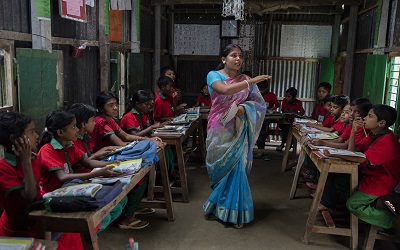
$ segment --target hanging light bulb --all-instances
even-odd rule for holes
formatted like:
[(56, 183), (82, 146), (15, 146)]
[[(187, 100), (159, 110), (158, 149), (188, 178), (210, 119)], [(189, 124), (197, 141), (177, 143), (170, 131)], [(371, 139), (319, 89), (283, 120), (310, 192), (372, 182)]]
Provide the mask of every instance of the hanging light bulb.
[(235, 20), (244, 20), (244, 0), (225, 0), (223, 1), (222, 16), (225, 17), (230, 16), (234, 16), (235, 18)]

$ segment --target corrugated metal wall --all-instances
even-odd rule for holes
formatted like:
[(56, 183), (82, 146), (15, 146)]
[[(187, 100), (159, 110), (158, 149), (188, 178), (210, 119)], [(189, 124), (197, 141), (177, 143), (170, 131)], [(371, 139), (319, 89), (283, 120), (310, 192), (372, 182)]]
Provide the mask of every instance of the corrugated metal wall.
[(17, 32), (28, 33), (30, 32), (30, 6), (29, 1), (25, 0), (0, 0), (0, 30), (5, 30)]

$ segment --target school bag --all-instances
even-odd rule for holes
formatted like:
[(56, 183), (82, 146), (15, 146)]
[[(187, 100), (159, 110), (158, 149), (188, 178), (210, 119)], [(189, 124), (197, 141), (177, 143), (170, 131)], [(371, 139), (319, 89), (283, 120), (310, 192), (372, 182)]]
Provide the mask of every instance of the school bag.
[[(109, 184), (103, 184), (100, 190), (96, 193), (94, 197), (69, 196), (61, 197), (56, 197), (43, 199), (37, 202), (32, 205), (32, 210), (36, 210), (45, 209), (49, 211), (56, 212), (66, 212), (89, 211), (93, 211), (102, 208), (110, 202), (119, 195), (122, 191), (123, 184), (119, 181)], [(84, 184), (83, 180), (75, 179), (70, 182), (64, 184), (63, 187), (68, 186), (80, 184)]]
[(102, 160), (105, 161), (113, 161), (118, 160), (122, 162), (123, 161), (132, 160), (142, 158), (142, 162), (141, 165), (144, 166), (149, 167), (156, 162), (158, 162), (157, 150), (157, 146), (155, 141), (152, 141), (148, 139), (144, 140), (142, 140), (137, 142), (134, 146), (120, 151), (119, 152), (108, 157)]

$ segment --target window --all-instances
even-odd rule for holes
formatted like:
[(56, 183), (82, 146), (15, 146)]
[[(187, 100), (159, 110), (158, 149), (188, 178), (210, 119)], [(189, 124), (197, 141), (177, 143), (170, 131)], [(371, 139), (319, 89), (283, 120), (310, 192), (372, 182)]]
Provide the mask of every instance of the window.
[[(400, 57), (394, 57), (391, 59), (390, 70), (388, 87), (387, 91), (386, 104), (391, 106), (397, 110), (398, 110), (399, 104), (399, 86), (400, 74), (399, 76), (400, 70)], [(396, 122), (392, 127), (396, 132), (399, 124), (397, 120)]]
[(9, 110), (13, 110), (13, 95), (14, 91), (13, 82), (13, 71), (12, 56), (10, 52), (13, 51), (11, 45), (6, 41), (0, 40), (0, 111)]

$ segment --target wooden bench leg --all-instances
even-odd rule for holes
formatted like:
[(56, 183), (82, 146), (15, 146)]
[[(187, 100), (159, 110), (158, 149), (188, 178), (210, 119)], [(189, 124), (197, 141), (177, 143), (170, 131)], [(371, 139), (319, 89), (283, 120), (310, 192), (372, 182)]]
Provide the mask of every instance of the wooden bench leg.
[(83, 246), (85, 250), (89, 250), (93, 249), (94, 250), (100, 250), (97, 237), (95, 229), (95, 226), (94, 226), (92, 221), (89, 219), (86, 225), (82, 225), (81, 229), (82, 228), (80, 233)]
[(299, 177), (301, 170), (302, 165), (304, 161), (306, 155), (306, 151), (305, 151), (304, 147), (301, 147), (301, 149), (299, 157), (296, 168), (295, 175), (293, 179), (292, 185), (290, 193), (290, 199), (291, 201), (294, 197), (296, 193), (298, 182)]
[(166, 206), (168, 220), (171, 221), (175, 220), (174, 215), (172, 196), (171, 191), (170, 184), (168, 176), (168, 171), (164, 152), (163, 150), (160, 159), (159, 158), (161, 176), (162, 180), (163, 190), (165, 202), (165, 206)]
[(371, 225), (366, 236), (364, 243), (363, 250), (373, 250), (374, 244), (375, 244), (376, 236), (378, 231), (378, 227), (374, 226)]
[(285, 172), (286, 170), (287, 163), (289, 154), (290, 146), (292, 142), (293, 134), (293, 130), (292, 126), (289, 130), (289, 131), (286, 143), (285, 150), (282, 162), (281, 171), (281, 172)]
[(179, 171), (181, 188), (183, 201), (187, 203), (189, 202), (188, 187), (187, 183), (187, 179), (185, 165), (183, 151), (182, 144), (178, 143), (176, 145), (176, 149), (178, 165)]
[[(156, 172), (155, 167), (152, 167), (149, 173), (149, 178), (148, 189), (147, 200), (149, 201), (153, 201), (154, 199), (154, 190), (156, 178)], [(161, 162), (161, 158), (159, 161)], [(160, 163), (159, 163), (160, 165), (162, 164)]]
[[(350, 248), (354, 250), (357, 250), (358, 248), (358, 231), (359, 233), (358, 226), (358, 219), (355, 215), (351, 214), (350, 215), (350, 228), (351, 232), (350, 243)], [(351, 178), (351, 184), (350, 191), (351, 189), (351, 194), (356, 190), (358, 183), (358, 168), (353, 168), (350, 178)]]

